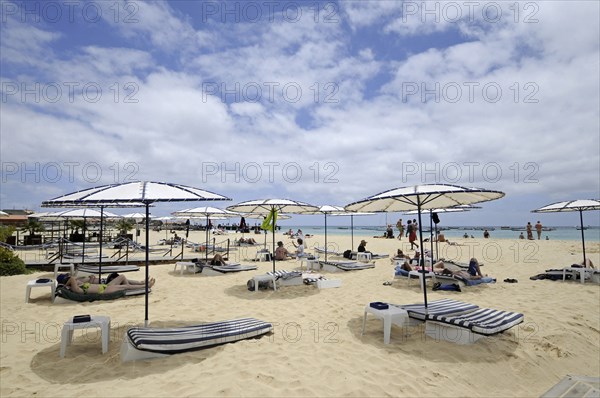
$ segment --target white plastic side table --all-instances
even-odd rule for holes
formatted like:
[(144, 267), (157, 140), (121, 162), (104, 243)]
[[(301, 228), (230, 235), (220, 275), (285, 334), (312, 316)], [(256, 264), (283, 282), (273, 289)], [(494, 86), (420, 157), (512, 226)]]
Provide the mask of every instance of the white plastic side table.
[(32, 288), (37, 287), (47, 287), (49, 286), (51, 290), (51, 299), (53, 303), (54, 301), (56, 284), (54, 280), (50, 280), (49, 282), (37, 283), (37, 280), (32, 280), (27, 283), (26, 290), (26, 303), (28, 303), (30, 298), (31, 290)]
[(365, 334), (364, 333), (367, 316), (369, 313), (383, 320), (384, 338), (384, 344), (390, 344), (391, 328), (392, 324), (395, 324), (399, 326), (403, 326), (408, 325), (409, 319), (407, 311), (398, 307), (391, 306), (387, 309), (376, 309), (367, 304), (364, 312), (363, 325), (361, 335)]
[(67, 346), (71, 345), (74, 329), (101, 328), (102, 354), (108, 352), (110, 327), (111, 324), (110, 317), (106, 316), (91, 316), (91, 320), (88, 322), (73, 323), (73, 318), (64, 323), (61, 334), (60, 358), (64, 358)]

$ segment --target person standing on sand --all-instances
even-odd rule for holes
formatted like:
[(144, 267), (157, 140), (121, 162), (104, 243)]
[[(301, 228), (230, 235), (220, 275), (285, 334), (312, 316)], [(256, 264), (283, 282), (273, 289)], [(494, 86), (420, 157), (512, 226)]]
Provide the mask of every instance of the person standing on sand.
[(542, 232), (542, 225), (539, 220), (538, 220), (535, 226), (535, 227), (537, 234), (538, 240), (542, 239), (541, 238)]
[(532, 240), (534, 239), (533, 237), (532, 230), (532, 226), (530, 222), (528, 222), (526, 227), (527, 233), (527, 238), (528, 240)]
[(397, 228), (399, 232), (398, 237), (398, 238), (400, 241), (404, 232), (404, 228), (403, 224), (402, 219), (399, 219), (396, 225)]

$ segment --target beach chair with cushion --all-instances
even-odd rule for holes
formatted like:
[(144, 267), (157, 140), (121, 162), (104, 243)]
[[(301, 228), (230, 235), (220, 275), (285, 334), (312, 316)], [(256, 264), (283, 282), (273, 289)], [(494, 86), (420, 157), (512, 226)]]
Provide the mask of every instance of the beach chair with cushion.
[(323, 254), (331, 255), (336, 256), (343, 256), (343, 252), (339, 252), (332, 250), (326, 250), (325, 248), (321, 247), (314, 247), (314, 250), (316, 253)]
[[(139, 266), (133, 265), (105, 265), (107, 266), (102, 266), (101, 271), (103, 273), (114, 273), (135, 272), (140, 270)], [(80, 265), (76, 268), (78, 272), (84, 272), (94, 274), (99, 274), (99, 267), (97, 266), (84, 265)]]
[(316, 274), (306, 274), (303, 278), (303, 283), (309, 285), (315, 286), (320, 289), (341, 287), (342, 283), (341, 279), (328, 279), (320, 275)]
[(358, 270), (362, 270), (376, 267), (374, 264), (361, 263), (353, 261), (321, 261), (320, 259), (319, 263), (323, 271), (330, 272), (336, 272)]
[(546, 275), (545, 279), (558, 280), (563, 280), (561, 281), (570, 280), (578, 280), (582, 283), (585, 283), (585, 281), (589, 281), (600, 282), (600, 271), (596, 270), (592, 268), (588, 268), (579, 266), (573, 266), (560, 269), (552, 269), (546, 270)]
[(298, 271), (278, 270), (274, 272), (267, 272), (267, 274), (273, 277), (276, 284), (280, 286), (293, 286), (302, 285), (303, 283), (302, 273)]
[(461, 314), (438, 315), (430, 313), (426, 315), (426, 323), (425, 334), (433, 339), (447, 341), (459, 344), (471, 344), (484, 337), (501, 333), (523, 322), (524, 318), (524, 314), (485, 308), (480, 308), (467, 313)]
[(229, 274), (246, 271), (255, 270), (257, 269), (257, 266), (242, 265), (238, 263), (233, 263), (222, 266), (214, 265), (198, 265), (200, 268), (198, 272), (202, 275), (207, 276), (217, 276)]
[[(123, 290), (117, 291), (110, 293), (91, 293), (83, 294), (75, 292), (69, 289), (62, 285), (61, 285), (56, 288), (55, 295), (63, 298), (69, 300), (80, 302), (91, 302), (99, 300), (112, 300), (128, 296), (144, 295), (145, 291), (145, 287), (141, 287), (140, 289)], [(151, 292), (151, 289), (148, 290)]]
[(463, 302), (451, 299), (439, 299), (441, 300), (430, 301), (426, 311), (424, 303), (400, 305), (392, 304), (395, 306), (406, 310), (410, 319), (414, 321), (412, 325), (424, 322), (427, 314), (433, 314), (442, 316), (447, 315), (456, 315), (471, 312), (479, 308), (477, 305)]
[(195, 350), (255, 337), (271, 332), (273, 328), (272, 324), (252, 318), (237, 319), (219, 322), (208, 323), (190, 326), (173, 328), (161, 328), (139, 327), (130, 328), (125, 334), (121, 348), (120, 354), (122, 362), (137, 360), (162, 357), (173, 354)]

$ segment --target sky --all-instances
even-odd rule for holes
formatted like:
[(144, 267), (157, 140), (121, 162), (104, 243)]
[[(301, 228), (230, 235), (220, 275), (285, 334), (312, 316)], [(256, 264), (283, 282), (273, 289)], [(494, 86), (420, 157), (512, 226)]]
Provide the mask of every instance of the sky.
[[(136, 180), (165, 181), (194, 186), (234, 198), (230, 204), (252, 199), (289, 198), (317, 205), (344, 205), (392, 188), (431, 183), (452, 184), (503, 191), (505, 198), (482, 204), (479, 210), (450, 216), (447, 225), (521, 225), (541, 218), (543, 224), (574, 226), (579, 222), (576, 214), (530, 214), (532, 209), (563, 200), (600, 198), (600, 4), (596, 1), (453, 2), (423, 1), (74, 1), (0, 1), (0, 153), (2, 170), (0, 209), (40, 209), (41, 201), (84, 188)], [(158, 216), (189, 207), (189, 203), (159, 204), (152, 212)], [(322, 220), (304, 216), (290, 219), (287, 224), (317, 224)], [(600, 225), (600, 211), (586, 213), (585, 224)], [(380, 216), (355, 221), (359, 224), (382, 223)]]

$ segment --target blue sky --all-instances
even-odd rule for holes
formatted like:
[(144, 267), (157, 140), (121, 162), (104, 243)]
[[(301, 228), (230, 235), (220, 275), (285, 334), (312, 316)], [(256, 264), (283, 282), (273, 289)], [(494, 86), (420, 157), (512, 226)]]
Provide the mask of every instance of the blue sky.
[[(457, 223), (477, 225), (520, 225), (539, 217), (548, 225), (576, 225), (575, 215), (531, 215), (529, 210), (566, 199), (600, 197), (600, 130), (599, 3), (591, 1), (483, 2), (336, 1), (224, 2), (198, 1), (0, 2), (1, 54), (0, 150), (2, 169), (0, 208), (39, 208), (41, 201), (82, 188), (131, 180), (170, 181), (203, 188), (230, 196), (236, 201), (273, 197), (292, 198), (315, 204), (343, 205), (391, 188), (433, 182), (489, 188), (507, 193), (503, 199), (483, 205), (481, 210), (457, 216)], [(156, 207), (158, 216), (189, 206), (173, 204)], [(586, 223), (600, 224), (599, 211), (586, 215)]]

